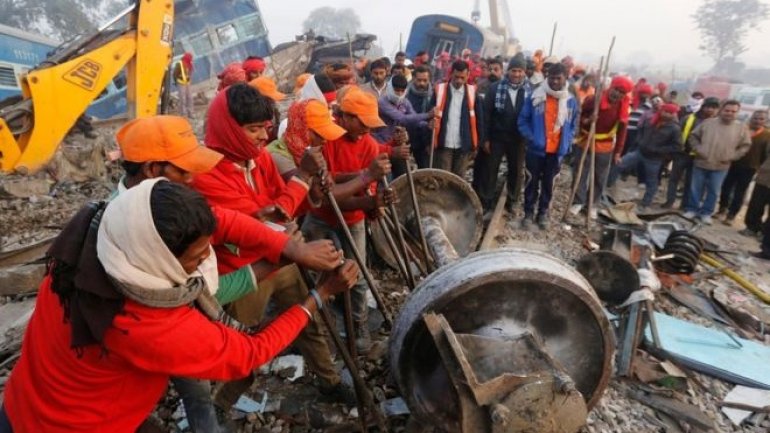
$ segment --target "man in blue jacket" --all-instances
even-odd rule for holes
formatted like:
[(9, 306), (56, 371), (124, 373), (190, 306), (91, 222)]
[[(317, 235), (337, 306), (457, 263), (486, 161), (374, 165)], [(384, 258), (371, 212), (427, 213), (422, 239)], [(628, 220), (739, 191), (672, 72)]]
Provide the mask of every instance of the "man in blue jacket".
[(579, 118), (579, 108), (576, 100), (567, 88), (567, 70), (563, 64), (558, 63), (550, 67), (547, 80), (527, 97), (518, 119), (519, 132), (527, 141), (527, 150), (525, 159), (526, 169), (531, 176), (525, 188), (524, 215), (521, 224), (522, 229), (527, 230), (535, 221), (535, 205), (538, 204), (537, 225), (544, 231), (548, 226), (548, 212), (552, 195), (554, 177), (558, 174), (563, 157), (569, 153)]

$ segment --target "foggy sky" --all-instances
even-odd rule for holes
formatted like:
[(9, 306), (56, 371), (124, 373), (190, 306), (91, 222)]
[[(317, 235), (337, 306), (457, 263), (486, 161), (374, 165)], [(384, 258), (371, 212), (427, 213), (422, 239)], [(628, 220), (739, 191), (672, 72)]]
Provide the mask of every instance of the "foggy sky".
[[(631, 64), (653, 64), (661, 70), (669, 71), (675, 66), (678, 71), (707, 69), (713, 63), (698, 49), (699, 35), (690, 16), (701, 0), (566, 0), (534, 1), (508, 0), (513, 18), (514, 32), (526, 50), (548, 47), (554, 20), (559, 22), (554, 52), (560, 56), (571, 54), (579, 61), (598, 61), (598, 57), (606, 52), (613, 34), (617, 40), (613, 55), (616, 61)], [(413, 18), (424, 14), (441, 13), (470, 19), (474, 0), (340, 0), (306, 1), (258, 0), (273, 45), (291, 40), (301, 32), (302, 23), (312, 9), (322, 6), (352, 7), (360, 17), (363, 30), (376, 35), (386, 54), (391, 56), (398, 48), (400, 31), (403, 35), (403, 42), (405, 46)], [(770, 67), (770, 50), (767, 27), (770, 23), (766, 21), (762, 29), (751, 31), (746, 41), (750, 50), (740, 57), (750, 66)], [(487, 1), (481, 0), (482, 24), (489, 25)]]

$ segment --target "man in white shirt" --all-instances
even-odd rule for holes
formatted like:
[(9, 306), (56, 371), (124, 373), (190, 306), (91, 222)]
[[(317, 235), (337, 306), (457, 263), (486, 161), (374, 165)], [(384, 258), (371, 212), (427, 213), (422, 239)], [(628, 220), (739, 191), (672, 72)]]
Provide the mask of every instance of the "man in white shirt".
[(441, 83), (436, 86), (436, 91), (433, 97), (437, 119), (433, 137), (435, 153), (433, 161), (433, 167), (453, 172), (461, 177), (465, 176), (470, 161), (477, 150), (479, 143), (484, 143), (483, 112), (482, 102), (477, 93), (475, 86), (467, 84), (469, 72), (468, 64), (461, 60), (453, 62), (451, 69), (451, 78), (449, 83)]

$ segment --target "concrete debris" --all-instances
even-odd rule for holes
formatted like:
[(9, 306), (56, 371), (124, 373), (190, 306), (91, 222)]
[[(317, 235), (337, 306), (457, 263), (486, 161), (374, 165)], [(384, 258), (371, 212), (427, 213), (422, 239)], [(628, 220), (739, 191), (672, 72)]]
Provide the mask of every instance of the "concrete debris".
[(35, 299), (27, 299), (20, 302), (9, 302), (3, 305), (0, 305), (0, 342), (4, 341), (6, 333), (15, 329), (21, 329), (25, 328), (34, 310), (35, 303)]
[(765, 408), (770, 405), (770, 391), (742, 386), (738, 385), (725, 396), (723, 401), (723, 406), (721, 410), (730, 420), (736, 426), (740, 426), (745, 420), (751, 416), (754, 411), (750, 410), (745, 410), (733, 408), (724, 403), (736, 403), (742, 405), (752, 406), (758, 408)]
[(34, 196), (48, 195), (51, 188), (51, 182), (47, 177), (43, 176), (30, 177), (20, 176), (5, 176), (0, 178), (0, 197), (13, 198), (24, 198), (28, 199)]
[(380, 404), (381, 409), (386, 416), (393, 416), (406, 415), (410, 413), (410, 412), (405, 402), (401, 397), (390, 399), (385, 401)]
[(267, 405), (268, 393), (264, 393), (261, 402), (258, 402), (244, 395), (241, 395), (233, 407), (235, 409), (242, 412), (247, 413), (253, 413), (257, 412), (262, 413), (264, 412)]
[(42, 279), (45, 274), (46, 268), (45, 264), (31, 264), (27, 265), (23, 265), (6, 268), (0, 268), (0, 296), (20, 295), (32, 293), (36, 292)]
[(292, 382), (303, 376), (304, 376), (305, 366), (303, 357), (299, 355), (286, 355), (274, 359), (270, 364), (270, 371), (275, 374)]

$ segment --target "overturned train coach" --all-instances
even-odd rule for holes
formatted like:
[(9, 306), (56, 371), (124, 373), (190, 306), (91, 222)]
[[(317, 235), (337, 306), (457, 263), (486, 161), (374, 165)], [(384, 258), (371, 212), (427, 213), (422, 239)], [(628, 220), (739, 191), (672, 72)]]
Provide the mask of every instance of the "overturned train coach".
[(415, 19), (412, 25), (405, 52), (409, 58), (413, 58), (419, 51), (427, 51), (431, 58), (435, 58), (443, 52), (458, 56), (466, 47), (474, 53), (478, 53), (483, 57), (491, 57), (508, 52), (507, 44), (504, 37), (491, 31), (463, 19), (446, 15), (434, 14), (421, 16)]

